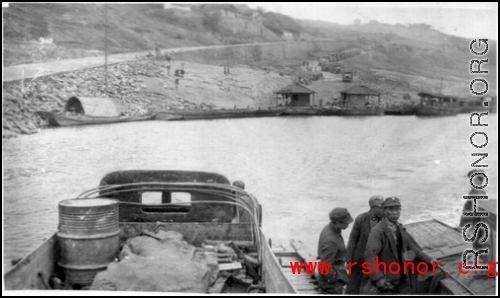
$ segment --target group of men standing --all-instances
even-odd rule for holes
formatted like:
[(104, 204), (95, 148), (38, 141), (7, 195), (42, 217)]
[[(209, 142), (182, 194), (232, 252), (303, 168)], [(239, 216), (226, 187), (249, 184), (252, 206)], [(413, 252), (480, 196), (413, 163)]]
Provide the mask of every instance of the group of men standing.
[[(402, 205), (399, 199), (395, 197), (389, 197), (384, 200), (381, 196), (374, 196), (369, 199), (370, 210), (357, 216), (355, 221), (351, 216), (346, 208), (335, 208), (329, 214), (330, 222), (321, 233), (318, 248), (318, 254), (321, 262), (328, 262), (332, 263), (330, 274), (320, 274), (318, 280), (319, 286), (323, 294), (342, 294), (344, 286), (347, 285), (346, 294), (412, 294), (410, 270), (405, 275), (403, 269), (403, 262), (417, 260), (429, 263), (435, 261), (423, 252), (398, 221), (400, 217)], [(393, 262), (399, 263), (401, 270), (394, 274), (389, 270), (383, 270), (383, 266), (379, 266), (378, 270), (375, 269), (376, 264), (385, 263), (387, 268)], [(354, 225), (346, 248), (341, 232), (354, 221)]]
[[(424, 261), (432, 266), (440, 264), (423, 252), (415, 241), (406, 231), (399, 222), (402, 206), (401, 201), (396, 197), (389, 197), (385, 199), (381, 196), (374, 196), (369, 199), (370, 210), (357, 216), (355, 221), (350, 215), (346, 208), (335, 208), (329, 214), (330, 222), (321, 232), (318, 248), (318, 255), (321, 262), (328, 262), (332, 264), (330, 274), (320, 274), (318, 280), (319, 286), (323, 294), (343, 294), (346, 285), (345, 294), (362, 294), (381, 295), (404, 294), (416, 294), (416, 277), (412, 274), (410, 269), (404, 271), (406, 262)], [(485, 264), (492, 260), (496, 240), (492, 237), (485, 243), (479, 242), (488, 233), (483, 229), (479, 229), (476, 241), (472, 245), (474, 251), (482, 250), (489, 252), (480, 256), (480, 261)], [(477, 187), (484, 184), (484, 171), (475, 169), (467, 173), (467, 182), (470, 187), (469, 196), (486, 196), (484, 190)], [(465, 234), (467, 227), (470, 231), (483, 218), (466, 216), (466, 213), (476, 209), (475, 202), (469, 199), (464, 205), (459, 230)], [(354, 225), (346, 247), (341, 233), (354, 220)], [(493, 222), (490, 226), (494, 237), (496, 233), (496, 226)], [(482, 278), (487, 274), (483, 272), (473, 278)], [(394, 263), (400, 264), (393, 267), (401, 270), (390, 270)]]
[[(167, 74), (170, 75), (171, 64), (172, 57), (170, 53), (166, 51), (165, 55), (162, 55), (160, 50), (158, 46), (156, 48), (156, 53), (157, 59), (159, 59), (164, 58), (167, 62)], [(174, 72), (175, 79), (174, 77), (175, 88), (177, 91), (178, 87), (179, 89), (180, 79), (183, 78), (185, 73), (184, 68), (184, 63), (181, 64), (181, 69), (176, 69)]]

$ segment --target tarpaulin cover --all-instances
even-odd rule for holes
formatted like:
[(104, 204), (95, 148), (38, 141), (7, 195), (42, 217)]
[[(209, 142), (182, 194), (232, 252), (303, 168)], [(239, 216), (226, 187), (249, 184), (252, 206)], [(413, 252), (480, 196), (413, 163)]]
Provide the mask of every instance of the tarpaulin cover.
[(219, 272), (219, 268), (216, 258), (198, 250), (193, 246), (182, 240), (182, 234), (174, 231), (161, 231), (156, 234), (150, 234), (154, 236), (140, 236), (127, 240), (119, 256), (119, 261), (111, 263), (108, 267), (107, 271), (98, 273), (91, 290), (105, 290), (114, 289), (120, 291), (151, 291), (174, 292), (206, 293), (208, 289), (215, 281)]

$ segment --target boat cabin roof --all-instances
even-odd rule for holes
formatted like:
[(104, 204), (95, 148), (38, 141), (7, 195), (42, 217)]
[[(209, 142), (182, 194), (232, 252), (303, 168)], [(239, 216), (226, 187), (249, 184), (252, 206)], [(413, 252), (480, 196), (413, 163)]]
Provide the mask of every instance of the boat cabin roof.
[(298, 83), (295, 83), (290, 85), (275, 92), (277, 94), (315, 94), (316, 92), (306, 87), (305, 87)]
[(422, 93), (418, 93), (418, 96), (424, 97), (441, 98), (458, 98), (460, 97), (454, 96), (441, 94), (425, 92), (420, 92)]
[(117, 106), (113, 100), (109, 98), (93, 98), (79, 97), (73, 96), (66, 102), (65, 110), (69, 112), (74, 112), (80, 114), (85, 114), (91, 116), (114, 117), (118, 116), (119, 114)]
[(65, 111), (69, 112), (73, 112), (79, 114), (84, 114), (89, 116), (98, 117), (117, 117), (123, 112), (137, 109), (138, 105), (136, 104), (130, 104), (126, 105), (122, 104), (121, 99), (111, 98), (100, 98), (78, 97), (74, 96), (69, 98), (65, 106)]

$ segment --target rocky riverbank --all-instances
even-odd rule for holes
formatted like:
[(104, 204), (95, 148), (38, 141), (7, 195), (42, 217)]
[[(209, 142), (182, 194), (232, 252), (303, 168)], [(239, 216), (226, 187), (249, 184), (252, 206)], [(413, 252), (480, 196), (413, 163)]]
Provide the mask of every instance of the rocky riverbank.
[[(293, 82), (293, 77), (272, 71), (253, 68), (243, 65), (232, 66), (228, 74), (224, 74), (224, 67), (179, 61), (169, 62), (150, 58), (108, 66), (108, 87), (106, 92), (105, 74), (104, 67), (81, 70), (3, 84), (3, 105), (4, 111), (2, 137), (10, 137), (20, 134), (38, 133), (45, 123), (35, 112), (40, 111), (63, 111), (67, 100), (72, 96), (89, 97), (111, 97), (121, 99), (124, 105), (130, 104), (141, 107), (151, 112), (172, 109), (224, 108), (245, 107), (257, 108), (275, 104), (273, 92)], [(185, 73), (176, 89), (174, 73), (176, 69), (184, 69)]]

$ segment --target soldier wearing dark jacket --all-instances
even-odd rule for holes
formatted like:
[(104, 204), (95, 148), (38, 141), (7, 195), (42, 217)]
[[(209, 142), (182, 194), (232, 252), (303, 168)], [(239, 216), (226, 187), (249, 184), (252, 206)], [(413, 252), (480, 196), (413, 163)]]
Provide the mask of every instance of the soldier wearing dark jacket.
[(329, 214), (330, 220), (331, 222), (326, 226), (325, 226), (320, 235), (318, 247), (318, 255), (321, 262), (329, 262), (331, 265), (329, 274), (320, 274), (318, 277), (318, 282), (320, 289), (323, 294), (342, 294), (344, 285), (348, 282), (348, 278), (345, 263), (345, 256), (346, 250), (341, 231), (347, 228), (349, 224), (353, 222), (353, 219), (346, 208), (334, 208)]
[[(412, 293), (410, 282), (411, 278), (411, 266), (407, 266), (406, 275), (404, 272), (403, 262), (407, 262), (414, 261), (414, 259), (431, 263), (433, 260), (422, 251), (414, 242), (410, 236), (398, 221), (400, 216), (401, 208), (401, 204), (398, 198), (392, 197), (388, 197), (383, 203), (385, 218), (371, 230), (368, 240), (365, 252), (365, 259), (371, 272), (365, 271), (369, 275), (370, 279), (362, 289), (361, 294), (408, 294)], [(396, 270), (398, 265), (390, 263), (398, 263), (400, 270)], [(366, 270), (364, 265), (362, 270)]]
[[(361, 271), (361, 267), (364, 260), (364, 256), (366, 245), (371, 229), (379, 223), (382, 219), (384, 214), (382, 206), (383, 200), (383, 196), (372, 196), (369, 201), (370, 210), (357, 216), (354, 222), (354, 225), (349, 238), (346, 255), (346, 261), (348, 264), (349, 274), (349, 280), (347, 287), (346, 294), (359, 294), (361, 285), (362, 283), (363, 275)], [(348, 263), (352, 262), (350, 266)]]

